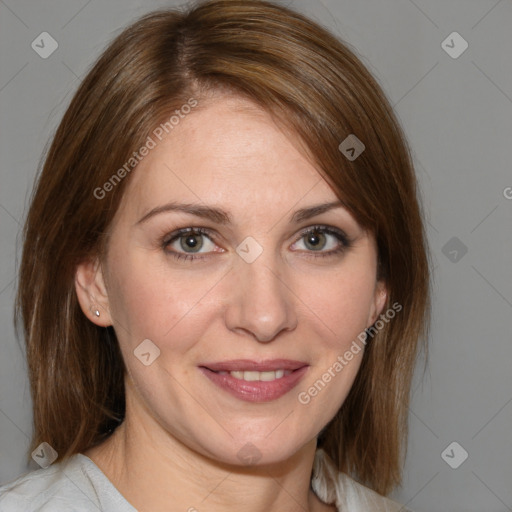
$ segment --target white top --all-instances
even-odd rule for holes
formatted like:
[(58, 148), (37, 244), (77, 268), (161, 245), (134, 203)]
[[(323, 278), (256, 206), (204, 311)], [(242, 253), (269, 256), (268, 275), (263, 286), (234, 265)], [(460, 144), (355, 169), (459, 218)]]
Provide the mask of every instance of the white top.
[[(75, 454), (65, 461), (54, 464), (47, 468), (30, 472), (7, 484), (0, 487), (0, 511), (7, 512), (137, 512), (135, 508), (125, 499), (91, 459), (82, 454)], [(339, 512), (407, 512), (407, 509), (359, 484), (347, 475), (337, 471), (332, 460), (319, 448), (315, 455), (313, 474), (311, 484), (314, 491), (320, 499), (326, 503), (335, 504)]]

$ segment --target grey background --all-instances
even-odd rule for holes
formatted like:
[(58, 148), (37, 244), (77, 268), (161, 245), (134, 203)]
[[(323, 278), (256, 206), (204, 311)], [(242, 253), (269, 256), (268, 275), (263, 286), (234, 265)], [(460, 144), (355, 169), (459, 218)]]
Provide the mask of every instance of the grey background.
[[(297, 0), (290, 4), (323, 24), (354, 47), (389, 95), (410, 142), (421, 184), (434, 268), (434, 307), (428, 372), (417, 371), (410, 413), (410, 439), (403, 486), (393, 496), (418, 512), (476, 511), (494, 512), (512, 510), (512, 341), (510, 321), (512, 309), (512, 187), (511, 156), (512, 130), (512, 3), (507, 0), (365, 0)], [(102, 49), (126, 24), (153, 8), (179, 4), (167, 1), (76, 0), (70, 1), (0, 0), (0, 121), (0, 309), (2, 332), (0, 347), (0, 480), (1, 484), (32, 468), (23, 462), (31, 430), (31, 404), (22, 342), (15, 339), (12, 321), (20, 231), (40, 157), (81, 78)], [(60, 46), (49, 58), (43, 59), (30, 47), (33, 40), (43, 31), (50, 33)], [(455, 440), (470, 454), (459, 468), (453, 470), (440, 455)], [(455, 60), (440, 45), (455, 30), (470, 44), (467, 50)], [(462, 450), (457, 447), (448, 453), (451, 462), (459, 460)]]

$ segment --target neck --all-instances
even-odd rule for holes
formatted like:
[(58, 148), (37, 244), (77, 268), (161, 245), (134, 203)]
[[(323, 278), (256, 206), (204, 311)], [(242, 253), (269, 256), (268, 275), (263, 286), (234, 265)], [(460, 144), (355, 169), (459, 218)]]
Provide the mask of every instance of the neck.
[(104, 443), (85, 452), (96, 464), (119, 491), (139, 512), (162, 512), (172, 510), (192, 512), (220, 512), (239, 511), (241, 503), (245, 512), (318, 512), (336, 509), (322, 503), (310, 489), (310, 481), (316, 447), (316, 438), (309, 442), (287, 460), (268, 465), (238, 466), (225, 464), (198, 453), (163, 429), (160, 424), (146, 414), (138, 414), (128, 399), (125, 420)]

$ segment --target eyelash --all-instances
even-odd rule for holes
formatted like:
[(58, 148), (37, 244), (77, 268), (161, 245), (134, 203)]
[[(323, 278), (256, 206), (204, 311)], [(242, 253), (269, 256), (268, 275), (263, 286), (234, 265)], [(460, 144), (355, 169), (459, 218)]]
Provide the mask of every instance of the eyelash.
[[(336, 228), (324, 225), (315, 225), (303, 229), (294, 241), (292, 245), (296, 243), (309, 234), (316, 233), (331, 235), (335, 237), (340, 243), (336, 249), (328, 251), (306, 251), (307, 257), (318, 258), (322, 258), (331, 257), (342, 253), (352, 246), (352, 242), (349, 238), (343, 231)], [(167, 247), (174, 242), (184, 236), (189, 234), (206, 236), (213, 243), (215, 243), (211, 231), (205, 228), (197, 227), (189, 227), (180, 229), (166, 236), (161, 243), (163, 250), (177, 260), (182, 260), (195, 261), (205, 259), (209, 257), (212, 253), (202, 253), (190, 254), (168, 250)]]

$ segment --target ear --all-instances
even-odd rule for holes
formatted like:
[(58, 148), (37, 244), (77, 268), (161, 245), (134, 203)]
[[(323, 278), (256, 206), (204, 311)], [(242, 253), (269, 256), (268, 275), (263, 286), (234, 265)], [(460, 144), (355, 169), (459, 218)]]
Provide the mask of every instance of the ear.
[(77, 266), (75, 274), (75, 290), (82, 310), (86, 317), (98, 326), (105, 327), (112, 325), (107, 291), (100, 262), (96, 259), (82, 262)]
[(367, 328), (374, 324), (374, 323), (382, 312), (386, 303), (388, 297), (388, 293), (386, 284), (384, 280), (378, 280), (376, 283), (374, 294), (371, 306), (370, 311)]

